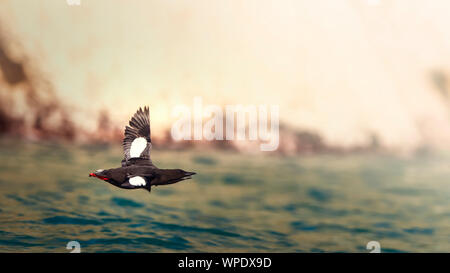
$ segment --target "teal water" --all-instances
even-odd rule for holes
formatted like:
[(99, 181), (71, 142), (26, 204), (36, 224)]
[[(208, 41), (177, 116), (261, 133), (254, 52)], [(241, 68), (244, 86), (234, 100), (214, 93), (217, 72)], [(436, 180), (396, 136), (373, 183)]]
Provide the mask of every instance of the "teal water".
[(270, 155), (241, 155), (228, 152), (199, 152), (153, 151), (153, 161), (161, 168), (175, 167), (197, 172), (196, 178), (173, 185), (154, 188), (150, 194), (143, 190), (122, 190), (96, 179), (88, 177), (89, 172), (98, 169), (118, 166), (122, 158), (120, 147), (82, 146), (20, 143), (2, 140), (0, 146), (0, 252), (69, 252), (65, 245), (70, 241), (78, 241), (83, 252), (368, 252), (365, 245), (370, 241), (380, 242), (382, 252), (450, 252), (450, 156), (440, 155), (410, 158), (376, 155), (321, 155), (302, 157), (282, 157)]

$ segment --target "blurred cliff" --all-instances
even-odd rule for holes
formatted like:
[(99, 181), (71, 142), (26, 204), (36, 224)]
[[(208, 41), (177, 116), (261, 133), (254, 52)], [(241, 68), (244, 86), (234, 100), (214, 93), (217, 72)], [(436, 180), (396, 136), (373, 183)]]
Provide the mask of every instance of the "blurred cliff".
[(81, 6), (68, 6), (65, 1), (3, 1), (0, 10), (0, 134), (31, 140), (67, 141), (89, 143), (120, 143), (123, 126), (138, 106), (151, 105), (152, 134), (157, 148), (180, 148), (199, 146), (251, 152), (259, 148), (256, 142), (173, 142), (168, 132), (174, 120), (170, 111), (177, 104), (192, 105), (193, 96), (201, 96), (206, 104), (276, 104), (280, 106), (281, 127), (279, 153), (288, 154), (327, 152), (373, 151), (411, 152), (425, 150), (450, 150), (450, 16), (450, 2), (445, 0), (427, 1), (414, 0), (374, 1), (357, 0), (337, 1), (282, 1), (276, 4), (271, 1), (173, 1), (82, 1)]
[(52, 84), (40, 73), (38, 69), (28, 62), (25, 56), (14, 57), (8, 48), (5, 38), (0, 31), (0, 68), (2, 76), (0, 79), (0, 134), (33, 139), (62, 139), (73, 140), (76, 135), (75, 126), (66, 107), (61, 103), (55, 94)]

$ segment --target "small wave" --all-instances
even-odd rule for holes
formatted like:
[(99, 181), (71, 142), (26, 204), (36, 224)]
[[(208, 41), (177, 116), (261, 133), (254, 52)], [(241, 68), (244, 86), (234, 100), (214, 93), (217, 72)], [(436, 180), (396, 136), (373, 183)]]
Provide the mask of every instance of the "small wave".
[(434, 229), (430, 228), (422, 228), (414, 227), (412, 228), (404, 229), (405, 232), (412, 234), (428, 235), (432, 235), (434, 233)]
[(225, 236), (230, 237), (240, 237), (241, 235), (236, 233), (225, 231), (220, 229), (212, 228), (206, 228), (191, 226), (187, 226), (174, 224), (170, 224), (157, 222), (158, 223), (153, 223), (155, 224), (157, 228), (169, 230), (173, 231), (174, 230), (186, 232), (211, 233), (210, 234)]
[(52, 216), (54, 217), (45, 218), (41, 221), (46, 224), (58, 225), (61, 224), (86, 225), (101, 225), (102, 221), (97, 220), (93, 219), (79, 218), (63, 216)]
[(308, 190), (308, 195), (315, 200), (321, 202), (327, 202), (331, 200), (332, 196), (331, 192), (320, 189), (314, 188), (312, 188)]
[(112, 199), (111, 197), (111, 202), (118, 206), (125, 207), (130, 207), (137, 208), (144, 207), (144, 205), (142, 204), (129, 199), (117, 197), (113, 197)]

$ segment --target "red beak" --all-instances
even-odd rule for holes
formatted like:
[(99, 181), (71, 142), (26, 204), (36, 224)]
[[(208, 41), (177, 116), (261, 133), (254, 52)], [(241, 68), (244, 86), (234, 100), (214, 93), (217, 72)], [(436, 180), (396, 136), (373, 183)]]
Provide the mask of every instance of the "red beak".
[(96, 177), (102, 180), (106, 181), (110, 180), (108, 178), (101, 176), (99, 176), (94, 173), (90, 173), (89, 176), (90, 177)]

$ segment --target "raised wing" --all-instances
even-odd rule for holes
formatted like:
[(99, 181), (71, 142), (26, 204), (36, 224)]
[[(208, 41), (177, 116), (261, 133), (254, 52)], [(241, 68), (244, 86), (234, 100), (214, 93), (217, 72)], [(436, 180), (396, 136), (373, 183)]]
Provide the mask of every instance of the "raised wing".
[(134, 115), (129, 122), (129, 126), (126, 126), (125, 131), (125, 136), (123, 142), (124, 155), (124, 159), (121, 164), (124, 166), (128, 166), (134, 164), (138, 162), (146, 164), (151, 164), (150, 153), (152, 147), (150, 133), (150, 129), (149, 108), (145, 106), (143, 111), (140, 107)]

